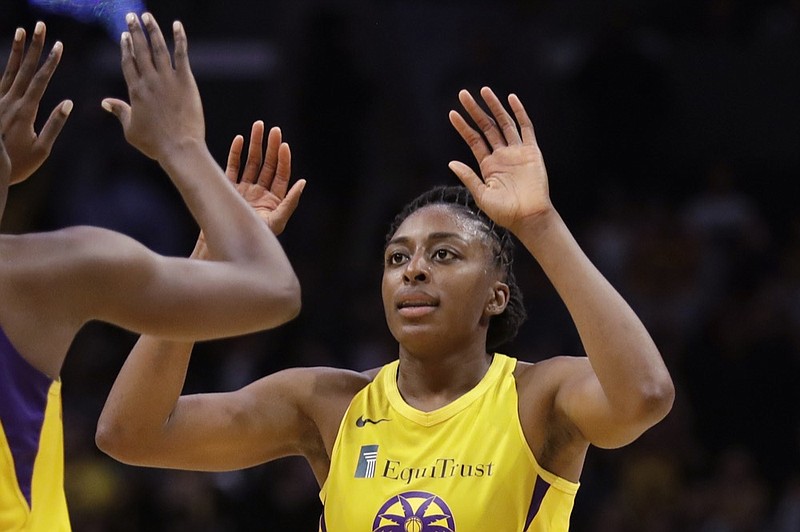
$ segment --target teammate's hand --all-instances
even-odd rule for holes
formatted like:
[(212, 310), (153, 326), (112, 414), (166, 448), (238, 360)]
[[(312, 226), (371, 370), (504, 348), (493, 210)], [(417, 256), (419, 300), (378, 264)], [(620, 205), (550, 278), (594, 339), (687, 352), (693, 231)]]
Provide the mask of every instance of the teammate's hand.
[(33, 127), (42, 97), (61, 58), (63, 47), (60, 42), (56, 42), (48, 56), (39, 68), (39, 63), (45, 42), (46, 28), (44, 23), (37, 22), (30, 45), (25, 51), (26, 33), (21, 27), (16, 30), (12, 43), (10, 55), (0, 82), (0, 131), (7, 155), (11, 162), (10, 183), (20, 182), (28, 177), (41, 166), (48, 156), (73, 107), (71, 100), (64, 100), (56, 106), (38, 134)]
[(189, 64), (187, 39), (182, 23), (175, 21), (172, 28), (175, 45), (174, 57), (171, 58), (163, 35), (154, 17), (149, 13), (143, 13), (142, 18), (146, 34), (136, 14), (130, 13), (126, 16), (129, 30), (121, 35), (121, 61), (124, 78), (128, 87), (130, 103), (114, 98), (105, 98), (102, 103), (103, 108), (117, 116), (122, 125), (126, 140), (148, 157), (161, 161), (183, 145), (193, 142), (205, 143), (205, 125), (199, 92)]

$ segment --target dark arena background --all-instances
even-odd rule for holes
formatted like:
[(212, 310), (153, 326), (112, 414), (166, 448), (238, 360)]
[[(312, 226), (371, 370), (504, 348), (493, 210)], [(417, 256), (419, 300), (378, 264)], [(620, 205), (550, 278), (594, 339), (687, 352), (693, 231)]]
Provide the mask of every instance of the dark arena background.
[[(655, 337), (676, 383), (678, 400), (668, 418), (624, 450), (590, 450), (573, 516), (574, 532), (797, 532), (800, 528), (800, 25), (798, 0), (636, 0), (265, 1), (170, 0), (147, 5), (165, 29), (178, 17), (188, 30), (190, 57), (204, 102), (209, 145), (221, 165), (234, 134), (247, 134), (254, 119), (281, 126), (293, 153), (293, 177), (309, 179), (299, 208), (281, 239), (303, 283), (303, 311), (295, 321), (274, 331), (198, 345), (185, 391), (233, 390), (266, 374), (289, 366), (332, 365), (361, 370), (392, 360), (397, 350), (384, 324), (379, 290), (383, 236), (395, 211), (432, 184), (457, 182), (446, 162), (474, 160), (448, 122), (447, 112), (458, 107), (457, 91), (489, 85), (501, 95), (517, 92), (533, 119), (547, 164), (553, 201), (595, 263), (629, 301)], [(118, 229), (164, 254), (187, 255), (192, 249), (197, 229), (169, 181), (155, 165), (125, 143), (119, 123), (99, 107), (102, 96), (125, 97), (116, 36), (100, 18), (70, 16), (21, 1), (3, 0), (0, 9), (0, 52), (4, 63), (15, 27), (47, 22), (49, 44), (61, 39), (65, 51), (40, 113), (40, 123), (57, 101), (72, 98), (76, 106), (49, 160), (31, 180), (13, 189), (2, 227), (8, 232), (48, 230), (78, 223)], [(316, 484), (304, 461), (292, 458), (243, 471), (215, 474), (133, 468), (113, 461), (95, 448), (94, 431), (103, 401), (136, 336), (110, 326), (90, 324), (79, 334), (63, 371), (67, 493), (75, 532), (211, 532), (315, 529), (321, 508)], [(532, 362), (557, 354), (582, 354), (580, 343), (562, 303), (532, 260), (521, 254), (515, 265), (530, 319), (507, 353)]]

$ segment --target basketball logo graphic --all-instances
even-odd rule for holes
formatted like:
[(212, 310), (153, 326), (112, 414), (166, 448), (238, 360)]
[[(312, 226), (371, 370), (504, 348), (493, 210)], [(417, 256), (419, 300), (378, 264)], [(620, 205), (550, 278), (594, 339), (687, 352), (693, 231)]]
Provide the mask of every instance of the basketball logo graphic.
[(410, 491), (395, 496), (388, 500), (380, 509), (377, 514), (372, 527), (373, 532), (455, 532), (455, 522), (451, 511), (445, 502), (436, 495), (421, 491)]

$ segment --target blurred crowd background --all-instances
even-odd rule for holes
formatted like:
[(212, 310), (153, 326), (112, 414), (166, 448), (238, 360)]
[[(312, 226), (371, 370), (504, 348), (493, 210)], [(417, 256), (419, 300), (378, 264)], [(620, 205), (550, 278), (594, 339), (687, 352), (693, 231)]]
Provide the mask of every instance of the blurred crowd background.
[[(330, 365), (362, 370), (393, 360), (397, 350), (383, 320), (379, 288), (383, 237), (396, 210), (433, 184), (457, 182), (445, 165), (451, 159), (474, 162), (446, 118), (460, 89), (489, 85), (502, 95), (517, 92), (532, 116), (549, 171), (553, 201), (595, 263), (630, 302), (652, 332), (679, 390), (674, 409), (662, 423), (626, 449), (590, 451), (573, 515), (574, 532), (799, 532), (800, 524), (800, 105), (800, 0), (449, 0), (314, 0), (270, 1), (152, 0), (148, 7), (165, 28), (177, 17), (187, 26), (191, 59), (205, 105), (209, 146), (222, 164), (234, 134), (247, 134), (254, 119), (281, 126), (293, 153), (294, 177), (309, 179), (299, 209), (281, 238), (304, 286), (301, 317), (279, 330), (197, 345), (185, 391), (229, 391), (286, 366)], [(188, 255), (197, 229), (162, 171), (125, 143), (118, 122), (99, 108), (103, 96), (125, 96), (116, 37), (102, 24), (43, 12), (22, 1), (1, 0), (0, 53), (6, 58), (14, 27), (48, 22), (48, 42), (63, 41), (64, 57), (46, 97), (42, 116), (64, 97), (73, 99), (76, 107), (48, 162), (31, 181), (12, 189), (2, 229), (9, 232), (44, 230), (75, 224), (93, 224), (120, 230), (164, 254)], [(292, 458), (243, 471), (211, 474), (135, 468), (119, 464), (96, 450), (93, 438), (97, 417), (115, 376), (135, 338), (130, 332), (92, 323), (79, 333), (63, 372), (67, 491), (76, 532), (315, 530), (320, 511), (317, 485), (303, 460)], [(517, 339), (503, 351), (528, 361), (583, 352), (567, 312), (535, 263), (520, 252), (515, 266), (530, 318)]]

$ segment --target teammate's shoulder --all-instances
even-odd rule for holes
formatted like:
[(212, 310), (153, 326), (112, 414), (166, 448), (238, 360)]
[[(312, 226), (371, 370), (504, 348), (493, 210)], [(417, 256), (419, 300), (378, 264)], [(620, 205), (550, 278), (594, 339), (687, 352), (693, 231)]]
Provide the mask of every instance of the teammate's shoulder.
[(120, 234), (112, 230), (96, 226), (88, 225), (76, 225), (45, 231), (38, 231), (4, 236), (12, 236), (19, 240), (68, 240), (92, 238), (101, 237), (107, 235), (118, 235)]
[(82, 227), (70, 227), (70, 228), (47, 231), (7, 234), (0, 235), (0, 255), (7, 257), (13, 257), (13, 261), (5, 261), (4, 265), (8, 266), (7, 271), (25, 274), (29, 272), (37, 274), (39, 267), (57, 265), (60, 258), (82, 252), (84, 247), (83, 243), (97, 242), (96, 231), (87, 231)]
[(49, 238), (61, 240), (75, 244), (82, 244), (93, 247), (101, 251), (103, 247), (102, 244), (114, 241), (130, 241), (134, 239), (122, 233), (112, 230), (100, 227), (87, 225), (79, 225), (48, 232)]
[(112, 241), (131, 240), (126, 235), (107, 229), (94, 226), (82, 225), (80, 226), (72, 226), (54, 230), (14, 234), (8, 234), (0, 235), (0, 242), (18, 256), (27, 253), (40, 254), (44, 252), (55, 255), (62, 251), (73, 253), (77, 251), (84, 253), (89, 249), (96, 249), (99, 253), (107, 249), (107, 244)]

